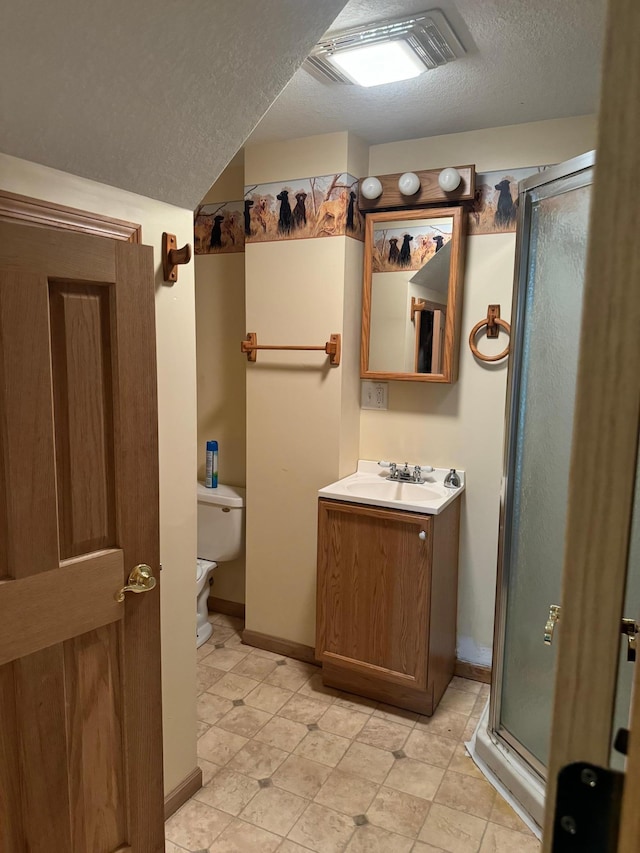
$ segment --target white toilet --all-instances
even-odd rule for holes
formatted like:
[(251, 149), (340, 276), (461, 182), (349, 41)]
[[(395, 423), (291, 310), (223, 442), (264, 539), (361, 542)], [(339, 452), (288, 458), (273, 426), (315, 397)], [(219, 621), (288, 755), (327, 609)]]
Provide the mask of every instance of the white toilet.
[(207, 488), (202, 484), (197, 483), (198, 555), (196, 573), (197, 617), (197, 648), (206, 642), (212, 634), (212, 627), (208, 620), (207, 602), (210, 588), (210, 579), (218, 562), (234, 560), (241, 555), (244, 542), (244, 520), (245, 488), (220, 484), (215, 489)]

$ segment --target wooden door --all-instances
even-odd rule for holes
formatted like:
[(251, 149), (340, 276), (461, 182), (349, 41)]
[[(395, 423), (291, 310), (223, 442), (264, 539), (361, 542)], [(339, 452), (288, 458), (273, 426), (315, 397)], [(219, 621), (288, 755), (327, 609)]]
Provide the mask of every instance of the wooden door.
[[(640, 86), (640, 4), (635, 0), (609, 0), (595, 175), (583, 313), (571, 468), (561, 614), (544, 842), (545, 853), (551, 852), (557, 775), (561, 767), (580, 760), (608, 767), (611, 746), (617, 671), (626, 577), (638, 449), (640, 396), (640, 243), (638, 239), (638, 210), (640, 203), (640, 113), (636, 108)], [(640, 811), (637, 804), (640, 787), (640, 665), (636, 662), (634, 703), (618, 853), (636, 853), (640, 848)]]
[(4, 853), (157, 853), (164, 850), (160, 665), (159, 588), (115, 601), (135, 564), (148, 563), (157, 579), (159, 566), (157, 422), (153, 261), (150, 247), (42, 228), (0, 222), (0, 850)]
[(427, 690), (427, 649), (429, 629), (429, 600), (432, 544), (432, 518), (359, 505), (319, 500), (317, 654), (325, 665), (342, 667), (353, 673), (410, 689)]

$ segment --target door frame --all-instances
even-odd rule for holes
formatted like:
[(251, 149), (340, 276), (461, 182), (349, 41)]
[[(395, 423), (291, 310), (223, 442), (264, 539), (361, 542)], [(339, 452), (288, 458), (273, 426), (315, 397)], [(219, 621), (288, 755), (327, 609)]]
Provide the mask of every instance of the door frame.
[[(640, 6), (636, 0), (609, 0), (597, 143), (598, 162), (596, 167), (590, 221), (590, 234), (598, 236), (589, 245), (586, 274), (573, 441), (554, 710), (543, 851), (551, 852), (557, 778), (560, 767), (579, 760), (605, 766), (609, 764), (620, 642), (620, 627), (626, 582), (628, 552), (634, 492), (640, 413), (640, 245), (637, 232), (638, 206), (640, 202), (640, 111), (634, 109), (640, 89)], [(637, 793), (640, 777), (640, 667), (636, 665), (633, 725), (623, 805), (619, 853), (632, 853), (640, 848), (640, 814), (637, 808)]]

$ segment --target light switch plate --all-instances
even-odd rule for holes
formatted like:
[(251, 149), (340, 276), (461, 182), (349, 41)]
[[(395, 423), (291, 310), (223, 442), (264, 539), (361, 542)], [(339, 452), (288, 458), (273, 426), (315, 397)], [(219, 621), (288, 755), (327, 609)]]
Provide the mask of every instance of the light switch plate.
[(368, 380), (363, 380), (361, 384), (361, 408), (367, 409), (388, 410), (388, 383)]

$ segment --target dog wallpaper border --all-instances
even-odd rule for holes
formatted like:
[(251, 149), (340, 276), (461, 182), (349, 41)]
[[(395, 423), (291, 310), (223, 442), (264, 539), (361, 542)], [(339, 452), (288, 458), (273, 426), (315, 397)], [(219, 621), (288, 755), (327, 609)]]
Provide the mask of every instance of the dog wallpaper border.
[(345, 172), (249, 186), (245, 187), (244, 200), (203, 204), (195, 211), (194, 242), (195, 254), (215, 254), (241, 252), (245, 250), (245, 244), (297, 239), (312, 239), (339, 236), (348, 236), (364, 241), (364, 218), (358, 207), (358, 179)]
[(476, 174), (476, 184), (475, 197), (470, 209), (468, 219), (468, 236), (516, 232), (518, 196), (517, 183), (532, 175), (540, 173), (548, 169), (549, 165), (512, 169), (504, 169)]

